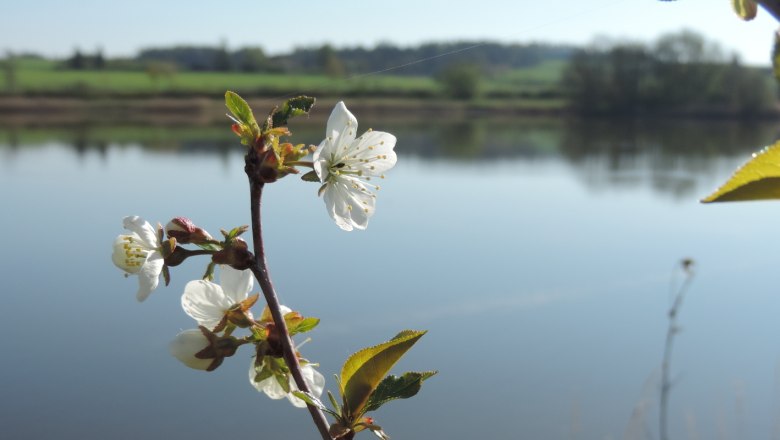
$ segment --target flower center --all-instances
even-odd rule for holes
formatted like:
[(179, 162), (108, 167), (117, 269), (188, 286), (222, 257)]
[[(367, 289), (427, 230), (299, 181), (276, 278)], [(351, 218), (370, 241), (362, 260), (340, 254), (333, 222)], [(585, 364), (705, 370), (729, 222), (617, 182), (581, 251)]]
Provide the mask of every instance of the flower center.
[(138, 240), (131, 236), (126, 235), (121, 237), (115, 245), (114, 253), (113, 257), (115, 264), (128, 273), (138, 273), (145, 262), (150, 251), (144, 248)]

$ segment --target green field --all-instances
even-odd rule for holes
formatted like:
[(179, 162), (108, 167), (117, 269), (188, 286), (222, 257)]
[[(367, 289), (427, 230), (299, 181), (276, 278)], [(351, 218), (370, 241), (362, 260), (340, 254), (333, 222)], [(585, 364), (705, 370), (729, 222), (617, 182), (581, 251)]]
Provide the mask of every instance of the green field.
[[(22, 59), (15, 62), (13, 81), (9, 81), (6, 73), (4, 93), (25, 96), (60, 96), (77, 97), (110, 96), (222, 96), (225, 90), (234, 90), (246, 96), (280, 97), (292, 94), (307, 94), (319, 96), (441, 97), (443, 87), (431, 77), (378, 74), (359, 75), (343, 78), (334, 78), (322, 75), (215, 72), (163, 72), (100, 70), (66, 70), (54, 61), (35, 59)], [(514, 98), (520, 97), (527, 98), (555, 96), (558, 82), (565, 64), (561, 62), (545, 62), (530, 68), (510, 70), (484, 75), (480, 78), (479, 90), (482, 97), (489, 99)]]

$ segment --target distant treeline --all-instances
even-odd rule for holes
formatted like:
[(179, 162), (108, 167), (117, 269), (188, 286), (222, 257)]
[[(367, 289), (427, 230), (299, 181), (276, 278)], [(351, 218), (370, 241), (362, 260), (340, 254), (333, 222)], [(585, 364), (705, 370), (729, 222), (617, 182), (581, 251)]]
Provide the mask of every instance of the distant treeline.
[(321, 74), (340, 76), (391, 70), (395, 74), (433, 76), (439, 74), (449, 66), (467, 64), (478, 65), (486, 72), (527, 67), (549, 60), (566, 60), (575, 50), (574, 46), (543, 44), (505, 44), (482, 42), (462, 42), (458, 43), (432, 43), (403, 48), (388, 44), (381, 44), (372, 48), (334, 48), (328, 45), (310, 48), (299, 48), (288, 54), (268, 56), (261, 47), (247, 47), (232, 51), (223, 46), (181, 46), (143, 49), (135, 58), (104, 60), (102, 54), (86, 55), (78, 50), (63, 63), (64, 67), (74, 69), (90, 69), (145, 70), (151, 65), (163, 65), (169, 70), (187, 71), (248, 72), (287, 72)]
[(685, 31), (664, 36), (651, 45), (636, 43), (608, 43), (576, 51), (564, 72), (562, 86), (573, 108), (584, 114), (610, 114), (633, 115), (646, 113), (703, 112), (714, 114), (755, 114), (767, 109), (775, 103), (774, 84), (769, 69), (757, 69), (743, 66), (736, 55), (728, 56), (715, 44), (692, 32)]

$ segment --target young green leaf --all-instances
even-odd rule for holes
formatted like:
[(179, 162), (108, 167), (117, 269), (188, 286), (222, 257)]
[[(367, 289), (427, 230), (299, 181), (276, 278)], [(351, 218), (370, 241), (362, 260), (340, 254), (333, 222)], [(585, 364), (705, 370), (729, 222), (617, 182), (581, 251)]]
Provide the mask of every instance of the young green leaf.
[(757, 4), (755, 0), (732, 0), (732, 5), (734, 10), (740, 18), (747, 21), (751, 20), (756, 17), (757, 11)]
[(225, 101), (227, 107), (236, 118), (240, 122), (248, 126), (257, 125), (251, 109), (246, 101), (233, 91), (227, 91), (225, 94)]
[(224, 237), (227, 242), (241, 235), (246, 232), (250, 227), (246, 225), (236, 227), (230, 230), (231, 231), (220, 230)]
[(364, 407), (371, 395), (391, 368), (426, 332), (407, 330), (398, 334), (391, 340), (381, 344), (358, 351), (348, 358), (341, 370), (341, 384), (345, 410), (349, 411), (351, 416), (355, 417), (365, 412)]
[(408, 372), (399, 377), (392, 375), (385, 377), (379, 384), (376, 389), (371, 395), (365, 407), (365, 412), (374, 411), (381, 407), (386, 402), (397, 399), (405, 399), (413, 396), (417, 394), (421, 388), (422, 382), (429, 378), (437, 373), (436, 371), (430, 371), (426, 372)]
[(761, 151), (753, 154), (752, 158), (735, 172), (726, 183), (701, 201), (705, 203), (716, 202), (773, 199), (780, 199), (780, 140), (773, 145), (765, 148)]
[(342, 410), (341, 406), (340, 405), (332, 393), (328, 389), (327, 394), (332, 406), (335, 411), (336, 412), (340, 414)]
[(269, 368), (264, 368), (259, 372), (255, 371), (255, 373), (254, 382), (258, 383), (263, 381), (269, 378), (273, 375), (273, 371)]
[(290, 118), (300, 116), (308, 113), (315, 103), (315, 98), (306, 96), (297, 96), (299, 97), (292, 98), (284, 102), (281, 107), (275, 110), (272, 115), (272, 126), (275, 127), (285, 126)]
[(285, 393), (290, 393), (291, 391), (290, 385), (287, 376), (283, 375), (274, 375), (274, 377), (277, 382), (281, 387)]
[(319, 324), (320, 320), (319, 318), (312, 317), (308, 317), (300, 320), (296, 320), (293, 324), (289, 326), (288, 331), (290, 335), (307, 332), (315, 328)]
[(320, 400), (310, 393), (297, 390), (293, 390), (292, 393), (295, 396), (299, 398), (308, 404), (313, 406), (319, 409), (332, 415), (337, 419), (341, 416), (332, 410), (326, 407)]

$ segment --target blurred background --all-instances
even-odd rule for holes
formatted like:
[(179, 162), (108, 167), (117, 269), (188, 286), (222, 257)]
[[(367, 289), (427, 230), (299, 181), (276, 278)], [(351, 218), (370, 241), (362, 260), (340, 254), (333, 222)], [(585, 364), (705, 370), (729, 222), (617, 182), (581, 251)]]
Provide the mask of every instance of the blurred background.
[(323, 321), (302, 349), (336, 390), (333, 378), (350, 352), (386, 340), (405, 327), (430, 331), (393, 371), (440, 370), (414, 399), (389, 403), (373, 417), (394, 438), (657, 439), (661, 367), (670, 303), (683, 278), (678, 261), (695, 259), (695, 274), (678, 318), (680, 327), (671, 364), (669, 430), (671, 439), (780, 438), (780, 347), (777, 343), (778, 285), (777, 204), (769, 202), (704, 205), (698, 203), (756, 151), (778, 138), (777, 86), (770, 67), (776, 22), (763, 9), (752, 23), (741, 22), (728, 5), (702, 0), (557, 2), (554, 10), (534, 2), (428, 3), (401, 1), (388, 5), (353, 2), (262, 5), (240, 1), (223, 5), (144, 1), (108, 6), (102, 1), (14, 3), (0, 5), (0, 219), (7, 251), (1, 261), (0, 319), (7, 334), (0, 340), (0, 426), (7, 439), (175, 438), (210, 439), (219, 436), (284, 439), (316, 438), (307, 413), (259, 394), (247, 383), (251, 352), (241, 351), (212, 373), (189, 370), (168, 354), (168, 342), (181, 330), (195, 326), (179, 307), (184, 284), (202, 275), (206, 261), (189, 262), (172, 270), (173, 281), (142, 304), (135, 302), (136, 279), (124, 279), (108, 258), (123, 216), (140, 215), (154, 223), (185, 215), (212, 233), (250, 222), (242, 148), (225, 118), (224, 91), (238, 91), (260, 116), (287, 98), (307, 93), (319, 99), (310, 116), (291, 121), (292, 143), (319, 144), (332, 106), (343, 99), (361, 126), (396, 134), (399, 160), (379, 191), (376, 214), (366, 232), (343, 233), (328, 217), (314, 185), (291, 176), (266, 188), (264, 220), (270, 270), (283, 303)]

